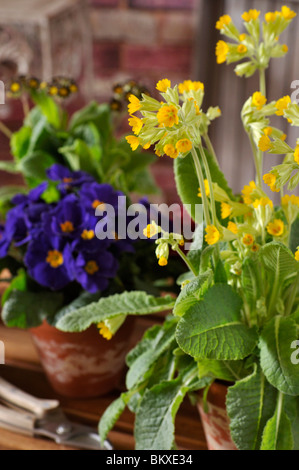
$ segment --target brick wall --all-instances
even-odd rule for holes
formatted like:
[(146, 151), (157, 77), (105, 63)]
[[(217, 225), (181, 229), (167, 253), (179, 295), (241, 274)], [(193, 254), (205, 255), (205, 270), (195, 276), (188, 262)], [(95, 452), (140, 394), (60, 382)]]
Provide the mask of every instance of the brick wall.
[(168, 77), (175, 83), (192, 76), (192, 68), (194, 40), (196, 28), (195, 0), (90, 0), (90, 17), (94, 39), (95, 87), (96, 92), (99, 97), (107, 97), (111, 92), (111, 84), (130, 78), (141, 81), (152, 90), (158, 78)]

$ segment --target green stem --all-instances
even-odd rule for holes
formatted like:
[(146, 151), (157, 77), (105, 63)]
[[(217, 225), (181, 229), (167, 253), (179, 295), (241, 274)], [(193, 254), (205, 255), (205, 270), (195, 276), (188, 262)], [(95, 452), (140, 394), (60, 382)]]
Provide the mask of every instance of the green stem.
[(208, 135), (209, 134), (204, 134), (203, 137), (208, 150), (210, 154), (213, 158), (215, 163), (219, 169), (219, 164), (214, 148), (210, 139)]
[(262, 153), (258, 153), (256, 147), (255, 143), (251, 134), (248, 134), (251, 145), (252, 150), (254, 158), (256, 170), (256, 181), (259, 187), (262, 188), (262, 164), (261, 160), (262, 156)]
[(216, 211), (215, 201), (214, 197), (213, 184), (208, 163), (204, 150), (201, 143), (200, 142), (199, 147), (200, 153), (202, 158), (209, 186), (210, 190), (210, 200), (211, 204), (210, 204), (212, 216), (212, 222), (215, 227), (217, 227), (217, 221), (218, 223)]
[(9, 128), (2, 122), (0, 120), (0, 130), (4, 135), (10, 139), (11, 139), (11, 138), (13, 134)]
[(266, 95), (266, 81), (265, 70), (266, 69), (262, 68), (259, 71), (260, 87), (260, 91), (265, 97)]
[(292, 311), (295, 301), (299, 287), (299, 274), (298, 274), (294, 283), (293, 286), (290, 296), (288, 298), (285, 315), (288, 316), (292, 313)]
[(197, 273), (194, 268), (192, 264), (188, 259), (181, 249), (178, 246), (173, 250), (176, 251), (185, 263), (191, 272), (197, 277)]
[(209, 211), (208, 205), (208, 201), (205, 189), (204, 178), (201, 166), (198, 157), (196, 150), (192, 147), (191, 151), (196, 171), (202, 196), (203, 205), (205, 220), (207, 225), (211, 225), (211, 221)]

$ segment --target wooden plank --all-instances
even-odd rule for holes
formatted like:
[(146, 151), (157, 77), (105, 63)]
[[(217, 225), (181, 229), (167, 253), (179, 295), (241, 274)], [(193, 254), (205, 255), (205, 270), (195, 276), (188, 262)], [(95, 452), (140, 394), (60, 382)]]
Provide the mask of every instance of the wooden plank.
[[(41, 372), (30, 370), (26, 370), (14, 367), (2, 366), (0, 370), (3, 377), (23, 390), (36, 396), (42, 398), (55, 398), (60, 400), (62, 407), (69, 418), (76, 422), (87, 424), (96, 427), (101, 416), (109, 404), (120, 394), (118, 390), (106, 396), (87, 400), (70, 399), (57, 396), (49, 386), (44, 376)], [(176, 422), (176, 441), (180, 449), (197, 450), (204, 450), (207, 448), (199, 416), (196, 408), (186, 399), (179, 411)], [(134, 422), (134, 416), (130, 411), (126, 410), (118, 421), (114, 429), (109, 435), (109, 439), (116, 450), (134, 450), (133, 430)], [(23, 436), (0, 430), (0, 449), (6, 448), (19, 450), (23, 449), (40, 448), (40, 446), (46, 449), (49, 446), (54, 449), (57, 445), (45, 440), (28, 438)], [(57, 448), (63, 450), (60, 445)]]

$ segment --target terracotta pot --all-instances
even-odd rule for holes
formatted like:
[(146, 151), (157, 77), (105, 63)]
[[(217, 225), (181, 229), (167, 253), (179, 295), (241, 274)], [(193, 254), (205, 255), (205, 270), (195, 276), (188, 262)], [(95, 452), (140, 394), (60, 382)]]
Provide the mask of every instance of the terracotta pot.
[(112, 339), (108, 341), (101, 337), (95, 325), (80, 333), (68, 333), (62, 332), (44, 322), (41, 326), (30, 330), (35, 344), (39, 353), (42, 364), (49, 381), (55, 391), (64, 396), (80, 398), (95, 397), (103, 395), (116, 388), (125, 374), (125, 357), (130, 348), (130, 339), (134, 329), (135, 318), (129, 317)]
[(205, 411), (203, 405), (203, 401), (201, 397), (198, 403), (198, 408), (201, 418), (209, 450), (237, 450), (237, 449), (231, 438), (229, 426), (230, 422), (226, 410), (226, 402), (227, 386), (217, 382), (214, 382), (209, 391), (207, 399), (207, 403), (208, 411)]

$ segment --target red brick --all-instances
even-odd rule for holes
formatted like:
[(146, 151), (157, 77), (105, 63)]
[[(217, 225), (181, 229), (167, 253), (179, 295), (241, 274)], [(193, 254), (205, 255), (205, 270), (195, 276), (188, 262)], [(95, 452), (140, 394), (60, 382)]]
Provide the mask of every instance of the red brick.
[(189, 12), (166, 12), (168, 13), (163, 13), (161, 29), (161, 39), (163, 44), (182, 44), (191, 43), (195, 40), (196, 24), (196, 16)]
[(129, 6), (137, 8), (158, 9), (193, 9), (196, 0), (129, 0)]
[(124, 48), (124, 66), (125, 70), (136, 71), (158, 71), (161, 73), (174, 72), (185, 75), (189, 75), (191, 66), (192, 56), (192, 48), (188, 46), (180, 46), (174, 47), (170, 46), (154, 47), (155, 48), (127, 45)]
[(94, 43), (94, 70), (96, 75), (102, 75), (110, 72), (117, 71), (120, 67), (120, 47), (118, 43)]
[(121, 11), (118, 9), (93, 9), (90, 16), (94, 37), (98, 40), (102, 40), (131, 42), (141, 44), (153, 44), (157, 42), (158, 28), (158, 23), (154, 14), (150, 14), (146, 12), (135, 10), (127, 10)]

